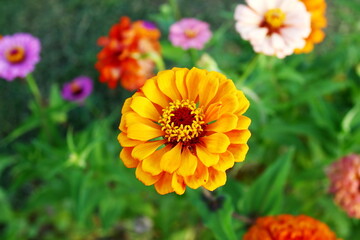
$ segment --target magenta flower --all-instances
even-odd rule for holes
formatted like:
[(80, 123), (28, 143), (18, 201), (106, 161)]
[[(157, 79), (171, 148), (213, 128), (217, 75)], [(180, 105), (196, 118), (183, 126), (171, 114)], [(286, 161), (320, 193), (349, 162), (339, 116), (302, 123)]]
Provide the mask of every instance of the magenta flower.
[(208, 42), (212, 35), (211, 31), (209, 28), (209, 24), (205, 22), (192, 18), (185, 18), (171, 25), (170, 30), (169, 39), (174, 46), (178, 46), (186, 50), (190, 48), (194, 48), (199, 50), (204, 48), (204, 45)]
[(62, 90), (62, 97), (66, 100), (81, 103), (90, 95), (93, 89), (93, 84), (92, 79), (86, 76), (80, 76), (70, 81), (72, 82), (65, 83)]
[(4, 36), (0, 41), (0, 78), (3, 78), (8, 81), (11, 81), (18, 77), (23, 78), (34, 70), (35, 66), (40, 60), (40, 55), (41, 45), (39, 39), (27, 33), (18, 33), (11, 36)]
[(334, 199), (337, 204), (345, 210), (350, 217), (356, 218), (360, 218), (360, 156), (355, 154), (351, 154), (342, 158), (338, 161), (333, 163), (328, 169), (327, 173), (330, 180), (330, 192), (334, 195)]

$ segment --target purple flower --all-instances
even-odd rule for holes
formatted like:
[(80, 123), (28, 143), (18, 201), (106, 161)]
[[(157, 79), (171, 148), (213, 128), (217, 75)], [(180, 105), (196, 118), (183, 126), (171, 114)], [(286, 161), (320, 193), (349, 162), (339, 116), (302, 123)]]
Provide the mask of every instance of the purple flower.
[(72, 82), (65, 83), (62, 90), (62, 97), (66, 100), (81, 103), (90, 95), (93, 89), (93, 84), (92, 79), (86, 76), (80, 76), (70, 81)]
[(192, 18), (185, 18), (171, 25), (170, 30), (169, 38), (171, 42), (174, 46), (178, 46), (186, 50), (190, 48), (195, 48), (199, 50), (203, 48), (206, 42), (208, 42), (212, 35), (212, 34), (209, 28), (209, 24), (205, 22)]
[(40, 60), (40, 55), (41, 45), (39, 39), (27, 33), (18, 33), (11, 36), (4, 36), (0, 41), (0, 78), (3, 78), (8, 81), (11, 81), (18, 77), (23, 78), (34, 70), (35, 66)]

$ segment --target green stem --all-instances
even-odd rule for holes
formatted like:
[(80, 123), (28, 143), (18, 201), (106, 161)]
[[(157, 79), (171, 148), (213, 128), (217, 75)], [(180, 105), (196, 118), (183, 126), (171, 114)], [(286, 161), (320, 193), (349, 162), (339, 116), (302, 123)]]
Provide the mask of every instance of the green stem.
[(156, 65), (158, 71), (162, 71), (165, 70), (165, 64), (163, 59), (161, 55), (159, 54), (154, 54), (152, 57), (152, 58)]
[(258, 54), (256, 55), (255, 55), (251, 61), (250, 61), (246, 67), (244, 72), (243, 73), (240, 77), (238, 81), (239, 83), (243, 83), (249, 76), (254, 70), (256, 66), (260, 55)]
[(192, 67), (196, 66), (196, 61), (197, 63), (198, 57), (197, 50), (193, 48), (191, 48), (187, 50), (188, 53), (190, 57)]
[(179, 8), (177, 2), (177, 0), (169, 0), (169, 3), (171, 7), (173, 13), (176, 20), (180, 20), (181, 18), (181, 16)]
[(26, 82), (27, 82), (31, 92), (33, 92), (32, 93), (39, 108), (41, 109), (42, 105), (42, 97), (39, 89), (34, 78), (31, 74), (28, 74), (26, 77)]

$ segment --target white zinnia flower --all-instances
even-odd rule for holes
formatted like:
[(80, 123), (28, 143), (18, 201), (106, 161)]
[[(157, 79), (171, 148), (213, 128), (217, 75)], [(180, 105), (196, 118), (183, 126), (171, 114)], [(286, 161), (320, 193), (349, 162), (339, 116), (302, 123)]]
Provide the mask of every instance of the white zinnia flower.
[(274, 55), (280, 58), (290, 55), (298, 48), (303, 48), (306, 42), (305, 39), (311, 32), (311, 16), (302, 2), (298, 0), (246, 0), (247, 5), (239, 4), (235, 10), (236, 30), (239, 32), (243, 39), (250, 41), (253, 47), (255, 52), (259, 52), (268, 55)]

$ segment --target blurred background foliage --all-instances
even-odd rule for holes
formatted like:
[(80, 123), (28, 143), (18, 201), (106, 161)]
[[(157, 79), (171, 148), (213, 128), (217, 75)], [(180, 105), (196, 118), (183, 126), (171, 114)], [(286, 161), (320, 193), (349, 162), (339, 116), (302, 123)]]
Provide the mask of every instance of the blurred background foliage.
[[(241, 39), (234, 29), (233, 15), (235, 7), (240, 1), (226, 0), (164, 1), (86, 0), (0, 0), (0, 35), (28, 32), (40, 38), (43, 46), (42, 58), (34, 73), (49, 110), (40, 117), (24, 81), (19, 79), (13, 82), (0, 81), (0, 239), (110, 239), (240, 239), (248, 224), (243, 218), (278, 213), (307, 214), (325, 222), (343, 239), (360, 240), (360, 222), (350, 218), (334, 204), (327, 190), (328, 184), (324, 171), (330, 163), (351, 152), (360, 153), (360, 21), (360, 1), (328, 1), (326, 38), (311, 54), (290, 56), (283, 60), (262, 56), (255, 57), (253, 71), (245, 78), (240, 77), (248, 67), (255, 55), (249, 43)], [(252, 118), (250, 148), (246, 161), (229, 170), (227, 184), (215, 192), (212, 198), (201, 197), (200, 192), (188, 189), (184, 197), (173, 194), (161, 196), (135, 179), (133, 169), (126, 169), (118, 158), (120, 147), (116, 139), (121, 107), (124, 100), (132, 94), (120, 88), (113, 90), (96, 81), (98, 74), (94, 68), (96, 56), (100, 49), (96, 44), (98, 37), (107, 34), (111, 26), (123, 15), (136, 19), (152, 20), (157, 23), (162, 33), (163, 53), (167, 67), (192, 67), (191, 59), (186, 52), (172, 46), (167, 39), (168, 27), (180, 17), (195, 17), (210, 23), (214, 36), (205, 50), (197, 53), (207, 52), (215, 59), (220, 69), (242, 89), (251, 101), (251, 106), (246, 115)], [(58, 93), (62, 84), (79, 75), (89, 75), (95, 80), (95, 90), (84, 106), (64, 102)]]

